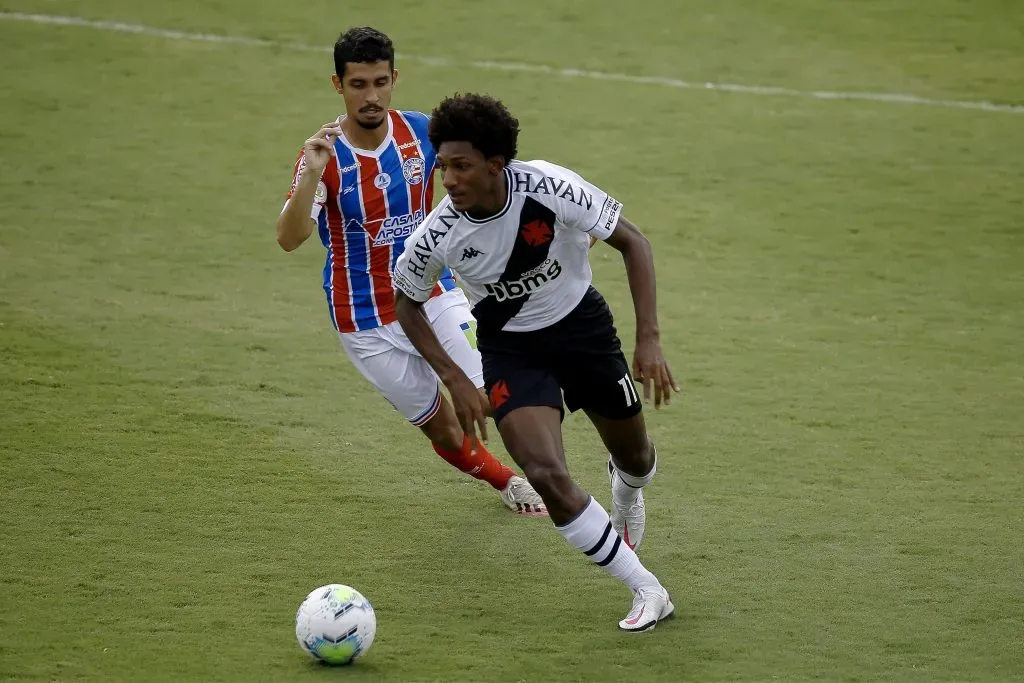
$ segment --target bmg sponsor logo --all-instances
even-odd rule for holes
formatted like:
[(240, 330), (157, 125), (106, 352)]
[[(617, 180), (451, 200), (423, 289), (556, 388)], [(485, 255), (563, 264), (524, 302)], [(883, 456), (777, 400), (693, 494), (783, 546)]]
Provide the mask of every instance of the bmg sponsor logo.
[(494, 283), (485, 285), (485, 290), (499, 302), (528, 296), (548, 283), (558, 278), (562, 272), (562, 268), (557, 260), (548, 259), (538, 267), (524, 274), (519, 278), (515, 280)]

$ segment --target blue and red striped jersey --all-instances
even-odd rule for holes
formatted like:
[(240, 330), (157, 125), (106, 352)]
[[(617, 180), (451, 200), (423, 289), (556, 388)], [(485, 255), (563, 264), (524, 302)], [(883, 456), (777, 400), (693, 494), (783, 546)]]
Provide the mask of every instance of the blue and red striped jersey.
[[(324, 170), (317, 189), (311, 215), (317, 223), (319, 236), (327, 252), (323, 275), (323, 284), (332, 321), (339, 332), (350, 332), (375, 328), (396, 320), (391, 272), (396, 261), (404, 250), (406, 238), (415, 230), (431, 210), (436, 156), (427, 136), (428, 116), (419, 112), (388, 110), (388, 136), (375, 151), (356, 149), (340, 136), (335, 142), (335, 155)], [(432, 295), (456, 288), (450, 271), (445, 271)], [(304, 155), (300, 153), (295, 165), (291, 195), (305, 167)]]

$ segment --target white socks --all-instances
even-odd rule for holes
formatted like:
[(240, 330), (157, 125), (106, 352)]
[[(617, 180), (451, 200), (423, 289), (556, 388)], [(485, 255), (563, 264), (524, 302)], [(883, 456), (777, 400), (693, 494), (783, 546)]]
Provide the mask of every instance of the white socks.
[(626, 545), (612, 528), (608, 515), (604, 508), (591, 497), (584, 509), (572, 520), (563, 526), (556, 527), (561, 534), (595, 563), (635, 592), (640, 588), (661, 587), (658, 579), (642, 565), (634, 551)]

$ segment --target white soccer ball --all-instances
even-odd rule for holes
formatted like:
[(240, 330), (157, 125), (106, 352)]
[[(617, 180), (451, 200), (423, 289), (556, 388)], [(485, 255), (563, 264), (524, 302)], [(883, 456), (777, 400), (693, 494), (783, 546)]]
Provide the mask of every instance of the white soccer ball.
[(376, 630), (376, 620), (373, 608), (368, 600), (354, 588), (340, 584), (329, 584), (316, 589), (309, 594), (299, 607), (296, 616), (296, 637), (303, 650), (316, 660), (333, 665), (348, 664), (366, 653), (373, 642)]

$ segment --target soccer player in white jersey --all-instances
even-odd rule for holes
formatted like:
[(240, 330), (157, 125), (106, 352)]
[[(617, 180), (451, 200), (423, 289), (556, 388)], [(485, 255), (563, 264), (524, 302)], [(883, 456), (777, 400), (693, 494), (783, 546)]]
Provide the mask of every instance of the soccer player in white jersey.
[[(414, 345), (447, 386), (465, 433), (485, 438), (488, 407), (460, 366), (454, 363), (425, 317), (423, 305), (441, 274), (449, 267), (456, 272), (473, 305), (489, 403), (504, 443), (544, 501), (553, 522), (566, 539), (634, 592), (633, 605), (618, 627), (629, 632), (650, 630), (675, 610), (668, 592), (635, 555), (646, 529), (643, 490), (656, 473), (656, 452), (647, 432), (633, 376), (642, 383), (645, 399), (653, 393), (656, 408), (668, 403), (677, 386), (661, 350), (655, 300), (656, 290), (652, 251), (648, 240), (621, 214), (622, 204), (572, 171), (545, 161), (515, 161), (519, 124), (501, 102), (483, 95), (459, 95), (443, 100), (433, 112), (428, 131), (448, 194), (409, 238), (393, 272), (398, 320)], [(613, 499), (612, 516), (568, 475), (562, 445), (563, 401), (570, 411), (582, 409), (593, 423), (608, 450)], [(591, 237), (604, 241), (623, 255), (636, 316), (637, 336), (632, 376), (605, 300), (593, 287), (588, 255)]]
[[(278, 242), (285, 251), (293, 251), (316, 230), (327, 252), (323, 276), (330, 320), (348, 357), (366, 380), (431, 441), (435, 452), (451, 465), (497, 489), (505, 506), (521, 514), (544, 515), (543, 505), (530, 484), (465, 435), (430, 366), (420, 357), (396, 321), (391, 270), (409, 235), (431, 208), (436, 154), (426, 135), (428, 117), (419, 112), (388, 109), (398, 73), (394, 68), (394, 48), (389, 37), (369, 27), (357, 27), (342, 34), (334, 47), (334, 87), (344, 100), (347, 114), (325, 125), (306, 142), (295, 164), (291, 190), (276, 224)], [(480, 355), (471, 342), (473, 320), (465, 296), (447, 271), (430, 293), (425, 308), (438, 338), (475, 385), (483, 387)]]

